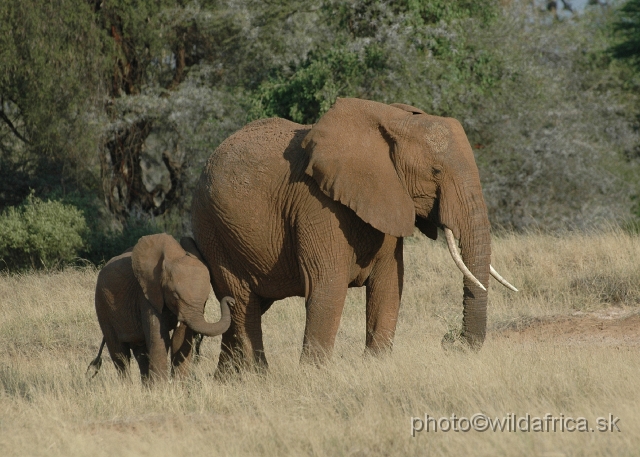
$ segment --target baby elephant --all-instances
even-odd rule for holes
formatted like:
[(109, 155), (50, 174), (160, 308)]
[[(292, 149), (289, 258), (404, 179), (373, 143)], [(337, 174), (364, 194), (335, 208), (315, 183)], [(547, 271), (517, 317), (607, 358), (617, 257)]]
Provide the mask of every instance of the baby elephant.
[(167, 353), (171, 347), (172, 373), (180, 377), (186, 374), (191, 357), (194, 331), (210, 337), (225, 333), (231, 323), (229, 305), (233, 306), (234, 300), (230, 297), (225, 297), (220, 304), (222, 316), (218, 323), (207, 323), (204, 318), (204, 308), (211, 289), (209, 272), (202, 259), (193, 239), (184, 236), (179, 243), (169, 234), (157, 234), (142, 237), (135, 246), (124, 253), (111, 259), (99, 273), (96, 286), (95, 305), (98, 319), (104, 338), (97, 358), (90, 364), (87, 374), (96, 374), (101, 364), (101, 353), (105, 343), (116, 367), (122, 375), (127, 371), (132, 351), (139, 366), (143, 382), (148, 382), (151, 372), (151, 379), (167, 379)]

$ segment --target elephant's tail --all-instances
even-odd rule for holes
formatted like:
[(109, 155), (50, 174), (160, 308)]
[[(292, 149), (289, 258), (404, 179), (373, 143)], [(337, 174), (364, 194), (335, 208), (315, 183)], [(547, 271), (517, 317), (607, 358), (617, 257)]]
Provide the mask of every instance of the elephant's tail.
[(90, 363), (85, 374), (87, 379), (91, 379), (96, 376), (102, 364), (102, 360), (101, 355), (106, 342), (104, 336), (96, 358)]

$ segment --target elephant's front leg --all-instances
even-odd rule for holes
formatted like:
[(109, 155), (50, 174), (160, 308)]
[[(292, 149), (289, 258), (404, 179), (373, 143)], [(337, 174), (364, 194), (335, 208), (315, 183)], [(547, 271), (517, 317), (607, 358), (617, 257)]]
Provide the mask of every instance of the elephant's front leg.
[(193, 330), (184, 323), (179, 323), (173, 333), (171, 340), (171, 351), (172, 373), (177, 379), (183, 379), (187, 376), (193, 353), (193, 344), (194, 334)]
[(402, 293), (403, 273), (403, 246), (402, 239), (388, 236), (367, 280), (366, 285), (366, 348), (370, 353), (377, 354), (391, 349), (395, 333)]
[(231, 372), (236, 372), (241, 368), (255, 367), (262, 369), (268, 366), (264, 350), (261, 323), (261, 310), (262, 298), (251, 292), (234, 291), (222, 295), (235, 296), (235, 305), (231, 309), (231, 324), (228, 330), (222, 336), (221, 350), (219, 358), (217, 376), (221, 376)]
[[(167, 320), (163, 314), (157, 312), (153, 306), (145, 298), (140, 305), (146, 344), (148, 350), (149, 368), (151, 381), (158, 380), (166, 380), (168, 377), (168, 368), (167, 357), (170, 345), (170, 341), (169, 328)], [(170, 312), (165, 306), (163, 312)]]

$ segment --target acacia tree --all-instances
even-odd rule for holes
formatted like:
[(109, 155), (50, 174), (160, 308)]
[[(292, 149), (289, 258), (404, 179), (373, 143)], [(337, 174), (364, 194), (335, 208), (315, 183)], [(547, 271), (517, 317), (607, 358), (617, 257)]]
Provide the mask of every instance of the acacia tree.
[[(588, 225), (595, 215), (619, 215), (627, 194), (620, 191), (619, 153), (633, 148), (629, 103), (634, 98), (629, 81), (606, 57), (608, 15), (574, 15), (569, 19), (554, 22), (550, 13), (532, 9), (530, 1), (454, 0), (406, 0), (396, 1), (350, 0), (136, 0), (58, 1), (54, 7), (31, 0), (0, 2), (0, 207), (19, 203), (33, 187), (39, 197), (55, 188), (80, 187), (103, 197), (108, 210), (124, 223), (135, 215), (161, 215), (160, 222), (180, 220), (176, 233), (188, 231), (189, 193), (207, 156), (226, 136), (253, 118), (278, 115), (303, 123), (315, 122), (339, 96), (356, 96), (380, 101), (410, 103), (434, 114), (457, 117), (463, 124), (475, 148), (492, 220), (503, 225), (522, 229), (539, 220)], [(556, 167), (558, 156), (572, 166)], [(552, 180), (557, 183), (554, 192), (545, 184)], [(598, 173), (606, 165), (608, 174)]]
[(640, 0), (629, 0), (619, 9), (618, 18), (613, 27), (617, 33), (620, 40), (618, 44), (614, 45), (611, 49), (614, 57), (627, 60), (638, 69), (640, 70)]
[(100, 49), (102, 44), (100, 32), (93, 22), (90, 10), (86, 4), (65, 0), (44, 3), (33, 0), (6, 0), (0, 3), (0, 208), (19, 203), (28, 195), (30, 187), (42, 194), (57, 188), (68, 189), (90, 186), (95, 177), (95, 160), (93, 154), (99, 133), (95, 126), (99, 111), (96, 103), (99, 99), (103, 64), (100, 53), (87, 52), (87, 49)]
[(108, 34), (111, 53), (111, 71), (107, 73), (108, 101), (105, 108), (109, 119), (100, 156), (102, 187), (107, 207), (123, 223), (132, 214), (162, 215), (175, 208), (185, 218), (188, 210), (189, 190), (211, 136), (223, 137), (245, 120), (234, 112), (229, 123), (228, 111), (236, 109), (238, 105), (229, 100), (230, 91), (217, 89), (223, 79), (238, 84), (229, 74), (230, 63), (249, 57), (241, 54), (242, 18), (246, 10), (224, 2), (208, 1), (153, 0), (139, 1), (134, 9), (126, 0), (112, 0), (103, 2), (92, 2), (97, 23)]
[[(112, 0), (103, 2), (90, 1), (95, 21), (108, 36), (107, 47), (111, 67), (105, 78), (108, 95), (106, 113), (111, 122), (107, 130), (100, 156), (102, 187), (106, 205), (117, 218), (124, 223), (132, 208), (137, 207), (143, 211), (159, 213), (162, 205), (169, 203), (173, 195), (169, 191), (160, 205), (156, 205), (157, 189), (144, 185), (141, 164), (141, 153), (153, 124), (153, 117), (143, 116), (131, 122), (118, 122), (121, 114), (115, 107), (117, 98), (140, 95), (146, 86), (160, 84), (168, 89), (179, 84), (184, 66), (179, 58), (170, 84), (161, 79), (169, 77), (170, 67), (162, 60), (167, 42), (162, 36), (160, 14), (164, 9), (175, 6), (176, 2), (168, 0), (162, 1), (151, 0), (136, 2), (135, 8), (126, 0)], [(167, 151), (162, 158), (170, 174), (172, 182), (179, 182), (180, 169)], [(170, 188), (175, 192), (175, 185)]]

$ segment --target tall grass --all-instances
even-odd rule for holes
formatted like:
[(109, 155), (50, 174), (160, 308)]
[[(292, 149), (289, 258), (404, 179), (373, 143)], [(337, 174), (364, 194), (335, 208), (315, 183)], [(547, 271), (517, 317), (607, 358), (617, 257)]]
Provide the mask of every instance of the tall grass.
[[(353, 455), (636, 455), (640, 445), (640, 419), (637, 381), (640, 371), (638, 347), (567, 345), (555, 340), (523, 342), (497, 336), (537, 318), (551, 318), (616, 306), (626, 313), (635, 313), (640, 299), (640, 238), (615, 230), (597, 234), (572, 234), (562, 237), (537, 234), (499, 236), (493, 242), (493, 266), (522, 291), (515, 295), (493, 282), (490, 292), (488, 338), (480, 353), (444, 353), (439, 342), (446, 331), (461, 325), (461, 277), (442, 243), (419, 237), (405, 240), (405, 288), (393, 353), (377, 358), (364, 356), (364, 290), (354, 289), (349, 292), (332, 360), (322, 369), (298, 364), (304, 325), (304, 305), (300, 298), (276, 303), (263, 317), (265, 345), (270, 366), (267, 374), (248, 373), (222, 382), (213, 379), (220, 338), (205, 339), (202, 357), (188, 380), (144, 389), (133, 366), (131, 380), (120, 381), (108, 359), (97, 377), (87, 382), (83, 373), (102, 339), (93, 308), (93, 289), (97, 272), (91, 269), (0, 277), (0, 389), (0, 455), (90, 455)], [(411, 417), (471, 416), (481, 412), (493, 417), (515, 415), (585, 417), (594, 429), (596, 416), (617, 415), (621, 432), (420, 432), (411, 437)], [(210, 319), (216, 319), (217, 306), (209, 305)]]

